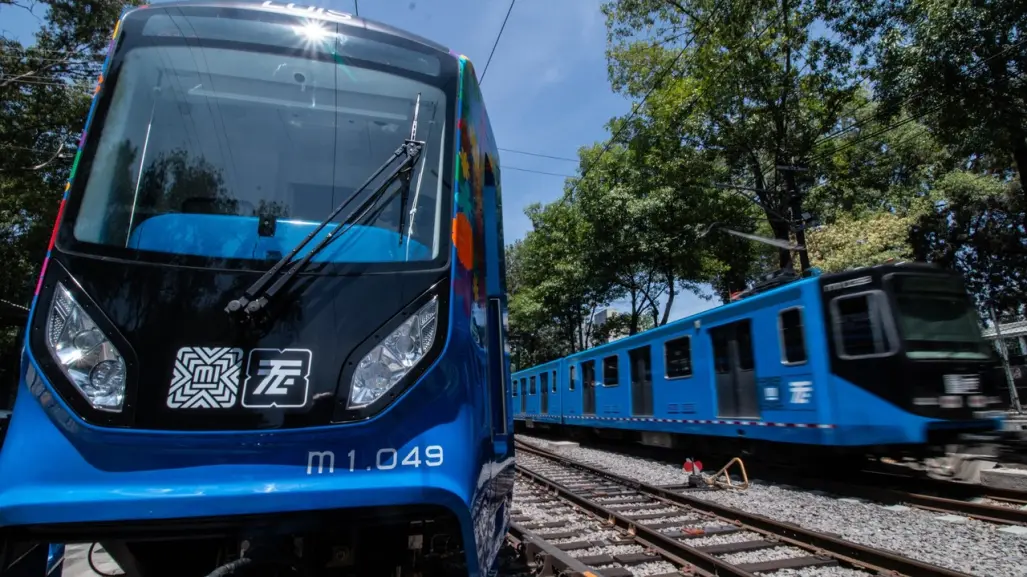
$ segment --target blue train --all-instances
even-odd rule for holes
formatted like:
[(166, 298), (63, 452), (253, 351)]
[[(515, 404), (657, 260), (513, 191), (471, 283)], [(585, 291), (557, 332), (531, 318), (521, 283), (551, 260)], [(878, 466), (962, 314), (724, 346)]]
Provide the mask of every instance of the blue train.
[(831, 455), (932, 453), (961, 434), (999, 430), (1001, 423), (994, 410), (1001, 404), (991, 349), (981, 337), (977, 316), (958, 275), (921, 264), (898, 263), (803, 278), (774, 275), (739, 300), (644, 332), (513, 374), (517, 428), (558, 428), (573, 434), (596, 433), (663, 447), (690, 447), (697, 455), (714, 450), (768, 452), (775, 456), (809, 456), (811, 448), (829, 448)]
[(59, 564), (60, 543), (99, 542), (130, 575), (144, 577), (223, 575), (246, 570), (261, 575), (486, 575), (493, 569), (507, 532), (514, 473), (506, 325), (506, 288), (498, 153), (474, 70), (468, 59), (423, 38), (333, 10), (269, 2), (171, 2), (129, 9), (118, 20), (28, 318), (14, 411), (0, 455), (0, 574), (42, 576)]

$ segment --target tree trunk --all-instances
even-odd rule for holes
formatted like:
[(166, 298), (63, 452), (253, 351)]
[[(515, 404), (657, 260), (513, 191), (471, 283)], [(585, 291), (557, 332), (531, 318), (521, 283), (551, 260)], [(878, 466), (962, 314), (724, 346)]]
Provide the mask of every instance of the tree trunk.
[[(775, 239), (789, 241), (790, 239), (790, 233), (788, 223), (775, 216), (768, 215)], [(779, 267), (782, 269), (788, 269), (793, 268), (792, 257), (791, 252), (786, 249), (779, 249)]]
[(657, 323), (657, 326), (662, 326), (667, 324), (676, 293), (675, 286), (676, 279), (672, 273), (666, 274), (668, 285), (668, 292), (669, 292), (667, 301), (665, 305), (661, 321)]
[(1012, 153), (1017, 169), (1021, 186), (1021, 194), (1027, 195), (1027, 139), (1024, 135), (1022, 130), (1014, 130), (1014, 141)]

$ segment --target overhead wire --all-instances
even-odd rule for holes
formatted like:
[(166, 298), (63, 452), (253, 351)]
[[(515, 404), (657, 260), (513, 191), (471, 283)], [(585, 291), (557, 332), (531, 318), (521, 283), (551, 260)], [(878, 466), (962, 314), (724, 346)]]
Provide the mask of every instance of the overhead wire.
[(564, 161), (575, 162), (575, 163), (580, 162), (580, 158), (572, 158), (539, 153), (514, 149), (505, 148), (499, 147), (499, 150), (519, 154)]
[[(841, 136), (863, 126), (867, 125), (893, 111), (900, 110), (915, 99), (933, 92), (934, 91), (924, 89), (896, 103), (877, 111), (866, 118), (824, 136), (813, 143), (814, 147)], [(1010, 51), (1025, 43), (1027, 38), (1009, 45), (1004, 49), (995, 54), (983, 59), (970, 68), (969, 73), (975, 73), (993, 59), (1006, 54)], [(854, 114), (876, 102), (872, 99), (858, 107)]]
[[(825, 159), (831, 155), (848, 149), (907, 124), (914, 122), (939, 110), (944, 107), (944, 102), (925, 110), (918, 114), (901, 119), (867, 135), (862, 135), (848, 142), (837, 148), (811, 158), (810, 163), (812, 164)], [(1015, 77), (1024, 78), (1027, 73), (1013, 75)]]
[[(613, 145), (628, 126), (628, 122), (640, 111), (650, 97), (674, 69), (680, 59), (693, 44), (700, 31), (708, 27), (721, 4), (717, 4), (713, 7), (708, 18), (697, 27), (681, 49), (670, 63), (657, 72), (652, 86), (648, 89), (639, 102), (635, 104), (616, 132), (608, 139), (597, 157), (592, 162), (587, 163), (579, 178), (573, 183), (570, 191), (572, 194)], [(566, 195), (557, 202), (564, 203), (569, 195)]]
[(490, 54), (483, 69), (481, 76), (478, 80), (479, 86), (482, 84), (497, 47), (516, 1), (517, 0), (511, 0), (510, 4), (500, 29), (493, 44)]

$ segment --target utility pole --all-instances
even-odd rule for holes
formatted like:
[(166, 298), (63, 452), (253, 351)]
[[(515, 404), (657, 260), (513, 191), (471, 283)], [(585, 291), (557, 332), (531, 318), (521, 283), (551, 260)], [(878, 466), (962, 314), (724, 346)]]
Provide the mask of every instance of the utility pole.
[(1001, 332), (1001, 325), (993, 305), (989, 305), (989, 310), (991, 319), (996, 331), (996, 339), (999, 345), (999, 349), (1006, 378), (1011, 402), (1015, 411), (1019, 414), (1023, 414), (1023, 409), (1016, 388), (1014, 379), (1009, 365), (1008, 356), (1008, 350), (1003, 336)]
[(805, 249), (799, 251), (800, 267), (800, 274), (805, 273), (811, 267), (806, 246), (805, 230), (808, 217), (802, 210), (802, 196), (796, 185), (795, 172), (806, 172), (808, 168), (788, 165), (779, 165), (775, 167), (784, 174), (789, 201), (791, 221), (790, 226), (796, 235), (796, 243)]

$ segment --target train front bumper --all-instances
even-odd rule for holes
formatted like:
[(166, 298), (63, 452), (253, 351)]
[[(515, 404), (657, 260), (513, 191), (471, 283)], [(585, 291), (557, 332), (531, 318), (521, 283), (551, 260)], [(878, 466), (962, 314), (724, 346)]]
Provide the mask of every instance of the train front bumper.
[(431, 415), (433, 427), (422, 421), (397, 428), (394, 419), (380, 419), (355, 425), (282, 431), (253, 431), (206, 434), (102, 429), (85, 425), (54, 395), (29, 360), (0, 457), (0, 526), (9, 532), (13, 528), (68, 528), (65, 540), (93, 540), (88, 533), (97, 525), (115, 523), (129, 530), (162, 521), (222, 518), (361, 508), (443, 507), (458, 519), (466, 543), (473, 543), (472, 507), (482, 494), (490, 468), (470, 446), (474, 446), (467, 407), (449, 407), (449, 413), (421, 405), (420, 415)]

